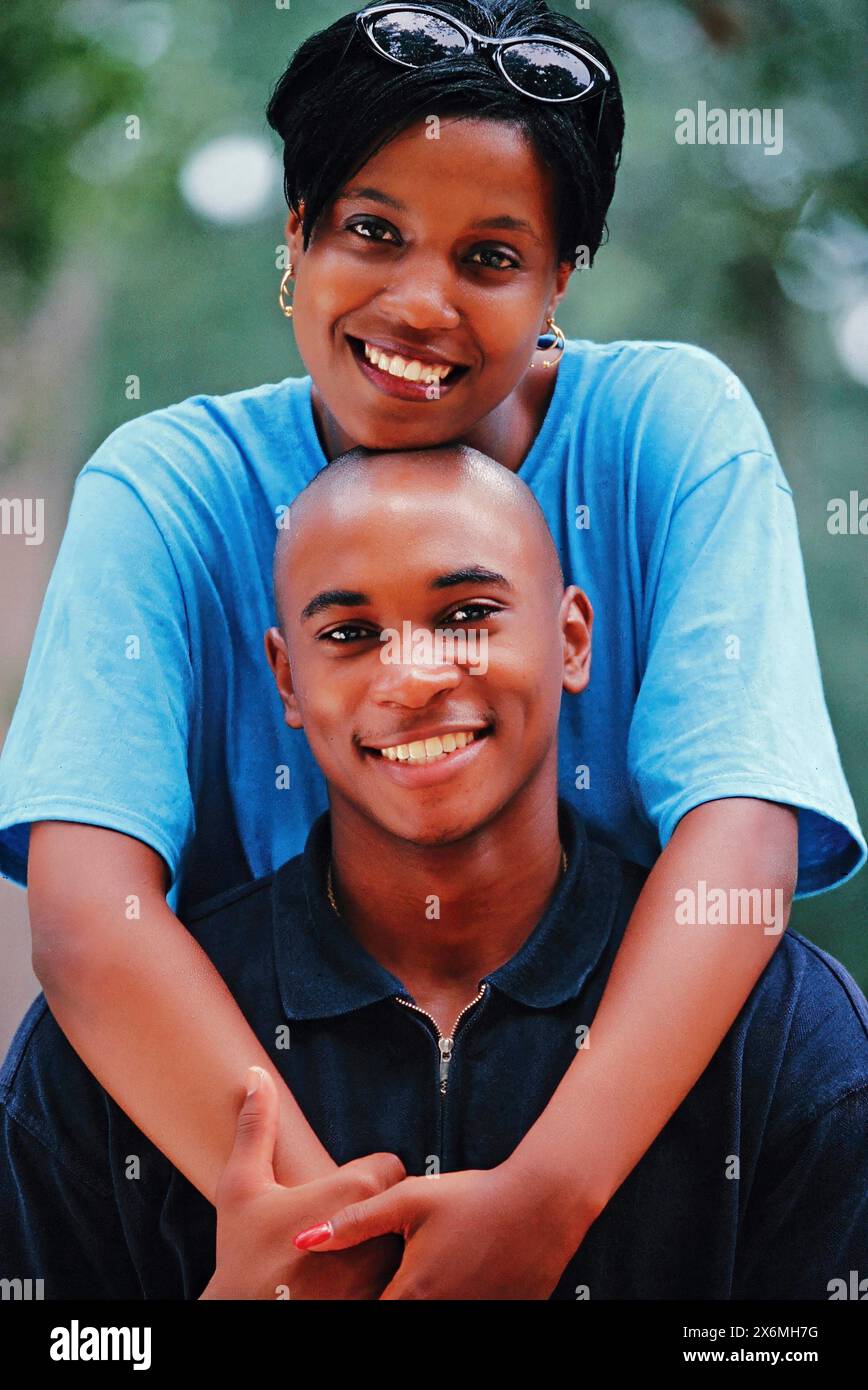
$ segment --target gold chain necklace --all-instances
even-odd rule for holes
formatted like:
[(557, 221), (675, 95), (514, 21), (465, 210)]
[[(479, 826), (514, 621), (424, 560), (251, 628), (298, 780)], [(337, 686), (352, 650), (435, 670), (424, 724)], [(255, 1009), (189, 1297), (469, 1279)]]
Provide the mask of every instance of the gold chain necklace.
[[(336, 902), (333, 888), (332, 863), (330, 858), (327, 873), (327, 894), (328, 900), (336, 916), (341, 917)], [(562, 845), (561, 850), (561, 874), (562, 878), (566, 874), (568, 865), (568, 860), (566, 852)]]

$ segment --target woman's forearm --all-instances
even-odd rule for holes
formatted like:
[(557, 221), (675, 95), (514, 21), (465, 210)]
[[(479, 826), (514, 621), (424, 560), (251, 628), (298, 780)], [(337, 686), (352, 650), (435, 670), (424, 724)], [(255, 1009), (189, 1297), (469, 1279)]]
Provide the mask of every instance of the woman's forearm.
[[(274, 1076), (280, 1097), (280, 1123), (276, 1167), (278, 1180), (291, 1185), (333, 1172), (335, 1164), (320, 1143), (208, 957), (170, 909), (154, 872), (162, 877), (162, 861), (140, 842), (93, 827), (45, 823), (32, 829), (29, 869), (30, 899), (35, 968), (51, 1011), (76, 1052), (125, 1112), (207, 1198), (213, 1201), (219, 1176), (232, 1150), (240, 1096), (239, 1081), (251, 1064), (265, 1067)], [(129, 899), (138, 899), (138, 916), (127, 917)]]
[[(575, 1195), (577, 1213), (602, 1210), (704, 1071), (782, 937), (795, 884), (797, 865), (797, 816), (791, 808), (757, 800), (729, 799), (702, 804), (683, 818), (647, 880), (630, 919), (584, 1048), (579, 1050), (549, 1104), (510, 1159), (554, 1181), (558, 1191)], [(696, 892), (701, 879), (709, 888), (780, 890), (782, 917), (778, 930), (766, 932), (762, 923), (738, 923), (726, 926), (683, 922), (683, 888)]]

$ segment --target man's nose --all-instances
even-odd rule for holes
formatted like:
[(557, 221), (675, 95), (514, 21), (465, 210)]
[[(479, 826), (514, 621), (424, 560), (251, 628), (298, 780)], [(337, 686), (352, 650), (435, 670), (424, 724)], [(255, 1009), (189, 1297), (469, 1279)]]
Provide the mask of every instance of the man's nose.
[(414, 659), (403, 662), (384, 662), (374, 681), (370, 696), (379, 703), (400, 705), (409, 708), (422, 708), (440, 693), (457, 687), (462, 681), (462, 671), (454, 661), (427, 661)]

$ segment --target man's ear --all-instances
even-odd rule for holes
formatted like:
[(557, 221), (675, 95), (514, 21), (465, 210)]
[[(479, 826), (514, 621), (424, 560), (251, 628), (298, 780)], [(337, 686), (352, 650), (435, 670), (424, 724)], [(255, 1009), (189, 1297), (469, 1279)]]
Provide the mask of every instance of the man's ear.
[(300, 710), (293, 686), (292, 673), (284, 638), (278, 627), (271, 627), (265, 633), (264, 642), (266, 654), (283, 704), (285, 723), (292, 728), (301, 730), (303, 723)]
[(564, 665), (563, 688), (570, 693), (580, 693), (586, 689), (590, 678), (591, 652), (591, 634), (593, 622), (593, 610), (586, 594), (575, 585), (571, 585), (564, 592), (559, 615), (563, 639)]

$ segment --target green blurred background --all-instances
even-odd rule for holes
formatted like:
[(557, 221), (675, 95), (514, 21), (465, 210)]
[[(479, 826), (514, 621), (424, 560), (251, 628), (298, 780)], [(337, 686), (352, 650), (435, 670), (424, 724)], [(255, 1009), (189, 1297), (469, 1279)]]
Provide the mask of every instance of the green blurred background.
[[(199, 392), (218, 393), (304, 373), (291, 330), (276, 308), (276, 255), (284, 237), (278, 142), (263, 119), (268, 92), (298, 44), (348, 8), (331, 0), (73, 0), (48, 6), (5, 0), (0, 37), (0, 493), (46, 498), (46, 543), (39, 548), (5, 537), (0, 552), (2, 671), (0, 734), (9, 722), (75, 475), (101, 440), (123, 420)], [(605, 244), (592, 271), (575, 274), (557, 321), (572, 336), (685, 340), (715, 351), (746, 382), (768, 423), (795, 497), (826, 692), (847, 775), (864, 823), (868, 818), (865, 609), (867, 537), (827, 532), (827, 502), (868, 486), (864, 462), (865, 390), (868, 379), (868, 245), (859, 115), (864, 106), (865, 7), (857, 0), (719, 0), (593, 0), (587, 5), (552, 4), (588, 26), (610, 50), (624, 89), (627, 125), (625, 152)], [(868, 989), (867, 871), (838, 891), (796, 905), (794, 925), (838, 956)], [(781, 108), (784, 150), (771, 158), (760, 147), (677, 145), (674, 113), (701, 100), (711, 106)], [(3, 943), (16, 957), (6, 974), (4, 1035), (35, 988), (29, 970), (23, 893), (4, 883), (0, 907), (15, 926)]]

